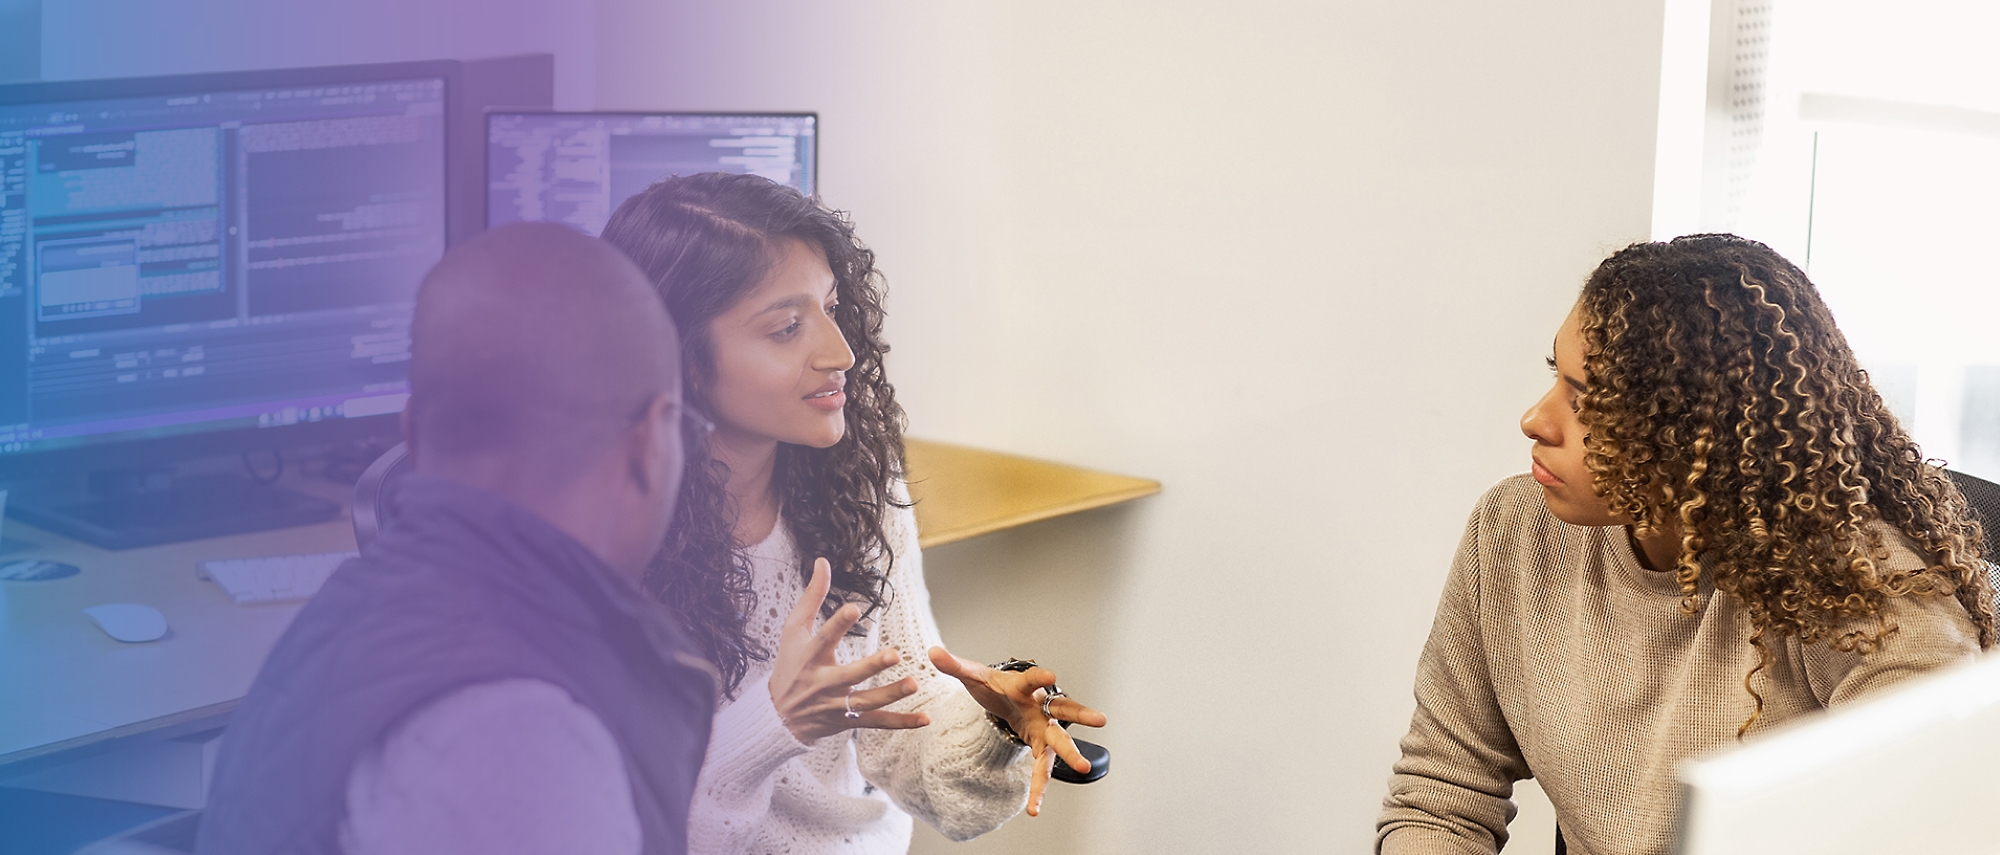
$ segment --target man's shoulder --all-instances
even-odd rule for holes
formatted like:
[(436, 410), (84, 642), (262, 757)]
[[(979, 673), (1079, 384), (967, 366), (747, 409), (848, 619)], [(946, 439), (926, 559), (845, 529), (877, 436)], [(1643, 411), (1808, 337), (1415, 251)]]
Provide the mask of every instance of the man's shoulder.
[[(246, 705), (277, 704), (290, 714), (320, 715), (362, 704), (362, 698), (406, 710), (453, 686), (510, 678), (557, 679), (565, 673), (556, 642), (566, 634), (511, 600), (459, 583), (458, 574), (433, 572), (431, 565), (401, 557), (366, 554), (341, 566), (303, 607), (277, 642), (255, 680)], [(398, 709), (379, 711), (396, 716)]]
[(392, 556), (366, 555), (343, 564), (304, 606), (284, 637), (303, 636), (310, 647), (336, 649), (349, 645), (383, 645), (403, 653), (397, 657), (414, 663), (433, 650), (459, 659), (486, 649), (504, 657), (507, 651), (489, 646), (499, 637), (519, 637), (518, 616), (506, 597), (495, 597), (476, 584), (465, 584), (465, 575), (433, 563)]

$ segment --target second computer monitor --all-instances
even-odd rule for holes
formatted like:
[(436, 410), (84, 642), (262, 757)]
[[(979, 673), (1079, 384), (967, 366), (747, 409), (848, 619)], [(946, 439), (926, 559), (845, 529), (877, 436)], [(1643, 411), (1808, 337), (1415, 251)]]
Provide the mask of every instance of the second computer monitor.
[(732, 114), (500, 111), (487, 114), (488, 228), (519, 220), (563, 222), (593, 236), (600, 234), (617, 205), (664, 177), (718, 171), (761, 175), (810, 195), (815, 192), (816, 114)]

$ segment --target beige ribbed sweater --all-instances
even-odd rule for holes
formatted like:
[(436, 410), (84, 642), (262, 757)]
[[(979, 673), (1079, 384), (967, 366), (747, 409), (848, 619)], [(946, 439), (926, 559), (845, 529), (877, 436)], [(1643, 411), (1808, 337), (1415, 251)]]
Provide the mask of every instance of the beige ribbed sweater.
[[(1494, 853), (1506, 843), (1514, 781), (1534, 776), (1550, 798), (1572, 854), (1664, 853), (1670, 845), (1677, 799), (1676, 768), (1683, 759), (1734, 742), (1736, 729), (1754, 710), (1743, 679), (1757, 660), (1743, 611), (1703, 585), (1703, 608), (1693, 616), (1680, 613), (1680, 595), (1670, 574), (1647, 571), (1638, 564), (1623, 527), (1572, 527), (1549, 515), (1536, 482), (1521, 474), (1490, 489), (1471, 517), (1448, 578), (1415, 682), (1417, 707), (1378, 822), (1379, 853)], [(1975, 629), (1956, 600), (1941, 596), (1893, 598), (1887, 615), (1900, 629), (1878, 651), (1864, 656), (1786, 640), (1775, 645), (1772, 667), (1755, 682), (1766, 708), (1752, 734), (1932, 669), (1969, 660), (1977, 651)], [(1922, 566), (1898, 535), (1885, 533), (1892, 566)]]

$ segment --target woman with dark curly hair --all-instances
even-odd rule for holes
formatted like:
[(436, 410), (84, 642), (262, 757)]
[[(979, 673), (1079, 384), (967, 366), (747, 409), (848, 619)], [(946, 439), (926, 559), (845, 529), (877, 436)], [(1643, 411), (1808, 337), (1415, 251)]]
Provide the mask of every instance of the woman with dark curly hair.
[(669, 538), (647, 576), (649, 589), (681, 617), (718, 667), (725, 685), (690, 818), (690, 852), (899, 853), (908, 850), (914, 813), (956, 840), (991, 830), (1024, 808), (1035, 814), (1055, 757), (1081, 772), (1090, 768), (1055, 719), (1101, 727), (1104, 716), (1062, 695), (1050, 696), (1056, 677), (1040, 666), (1008, 671), (959, 659), (942, 648), (923, 580), (915, 520), (903, 481), (902, 413), (883, 371), (882, 293), (873, 253), (857, 240), (848, 219), (793, 190), (755, 176), (710, 173), (663, 180), (619, 206), (602, 235), (647, 271), (680, 329), (687, 403), (714, 418), (713, 432), (690, 430), (688, 466)]
[(1378, 824), (1378, 852), (1497, 852), (1506, 841), (1514, 781), (1535, 776), (1549, 797), (1572, 852), (1660, 853), (1671, 844), (1681, 760), (1932, 669), (1968, 660), (1994, 642), (1993, 594), (1983, 574), (1982, 530), (1951, 481), (1919, 452), (1877, 395), (1806, 275), (1763, 244), (1728, 235), (1698, 235), (1622, 249), (1598, 266), (1554, 339), (1553, 388), (1523, 416), (1522, 431), (1533, 441), (1531, 474), (1512, 477), (1490, 490), (1470, 518), (1418, 668), (1416, 709)]

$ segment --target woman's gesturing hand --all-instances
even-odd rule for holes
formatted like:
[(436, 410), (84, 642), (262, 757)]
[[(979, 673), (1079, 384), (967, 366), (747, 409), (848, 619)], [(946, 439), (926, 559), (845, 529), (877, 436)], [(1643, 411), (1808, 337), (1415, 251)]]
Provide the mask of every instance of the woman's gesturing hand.
[(1002, 671), (956, 657), (940, 646), (929, 650), (930, 661), (943, 673), (958, 679), (985, 709), (1007, 722), (1020, 739), (1028, 744), (1035, 762), (1026, 811), (1038, 816), (1044, 791), (1057, 756), (1077, 772), (1086, 772), (1091, 768), (1057, 720), (1099, 727), (1106, 725), (1106, 716), (1064, 695), (1047, 702), (1045, 716), (1044, 705), (1048, 690), (1058, 684), (1055, 674), (1037, 665), (1024, 671)]
[(860, 609), (851, 603), (842, 606), (815, 631), (812, 624), (830, 588), (830, 568), (825, 558), (818, 558), (805, 591), (784, 623), (768, 686), (775, 709), (793, 735), (803, 743), (856, 727), (896, 729), (924, 727), (930, 720), (922, 713), (900, 713), (878, 709), (914, 693), (918, 685), (913, 677), (863, 692), (851, 689), (901, 661), (898, 650), (887, 648), (843, 666), (835, 660), (836, 645), (860, 618)]

